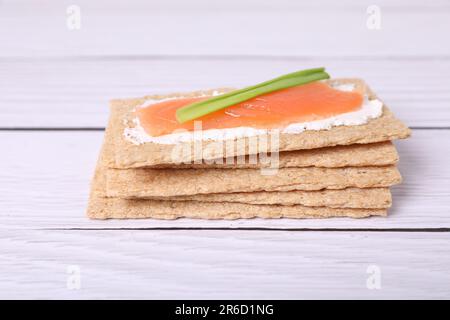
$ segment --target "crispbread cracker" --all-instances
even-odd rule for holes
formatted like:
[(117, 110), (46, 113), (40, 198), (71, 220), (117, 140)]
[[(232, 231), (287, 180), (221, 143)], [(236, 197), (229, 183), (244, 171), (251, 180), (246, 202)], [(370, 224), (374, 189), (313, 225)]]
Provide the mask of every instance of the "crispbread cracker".
[[(150, 166), (165, 164), (178, 164), (178, 162), (191, 163), (196, 157), (194, 152), (188, 152), (181, 157), (174, 158), (172, 154), (174, 147), (179, 145), (148, 143), (136, 145), (126, 140), (123, 134), (125, 128), (134, 126), (133, 121), (134, 116), (132, 110), (143, 103), (148, 99), (161, 99), (169, 97), (185, 97), (211, 94), (212, 90), (180, 94), (176, 94), (165, 96), (148, 96), (137, 99), (115, 100), (111, 101), (111, 108), (115, 149), (115, 157), (110, 159), (107, 166), (119, 168), (130, 168)], [(296, 134), (280, 134), (279, 143), (279, 151), (285, 151), (320, 148), (338, 145), (363, 144), (379, 142), (408, 137), (411, 131), (384, 106), (382, 116), (369, 120), (365, 125), (343, 126), (337, 126), (327, 130), (309, 130)], [(226, 153), (222, 151), (221, 153), (231, 157), (249, 154), (249, 138), (233, 139), (234, 150), (227, 149)], [(376, 98), (374, 94), (365, 84), (362, 80), (352, 79), (329, 80), (334, 83), (352, 83), (365, 88), (369, 98)], [(218, 157), (216, 153), (207, 153), (202, 155), (204, 159), (210, 160)], [(188, 149), (193, 150), (193, 142), (184, 142)], [(211, 141), (203, 141), (203, 150), (208, 150), (207, 146)]]
[[(104, 143), (91, 186), (91, 192), (87, 212), (88, 217), (94, 219), (101, 219), (116, 218), (120, 219), (131, 218), (140, 218), (173, 219), (181, 217), (192, 218), (215, 219), (231, 219), (261, 217), (262, 218), (279, 218), (283, 217), (292, 218), (311, 218), (344, 217), (361, 218), (371, 216), (385, 216), (388, 212), (384, 209), (350, 209), (319, 207), (308, 207), (300, 205), (287, 206), (267, 205), (258, 205), (234, 203), (219, 203), (188, 201), (131, 200), (116, 198), (106, 198), (106, 168), (107, 160), (105, 155), (111, 152), (111, 145)], [(107, 128), (105, 135), (109, 134), (109, 129)]]
[[(200, 194), (186, 196), (164, 197), (153, 197), (153, 200), (159, 200), (217, 202), (236, 202), (252, 204), (262, 204), (299, 205), (320, 207), (321, 206), (341, 208), (388, 208), (391, 204), (391, 194), (388, 188), (349, 188), (341, 190), (298, 191), (270, 192), (255, 192)], [(360, 165), (366, 161), (370, 161), (370, 157), (374, 157), (376, 163), (382, 162), (383, 157), (388, 158), (389, 162), (398, 160), (398, 155), (395, 148), (390, 141), (381, 143), (366, 145), (356, 145), (333, 147), (319, 149), (285, 152), (290, 154), (285, 157), (280, 156), (280, 160), (285, 159), (284, 165), (287, 167), (302, 164), (336, 164), (339, 160), (339, 154), (331, 151), (336, 148), (352, 163)], [(112, 142), (110, 138), (110, 130), (105, 133), (105, 145), (104, 158), (112, 157)], [(173, 171), (174, 175), (178, 174), (178, 171)], [(318, 150), (323, 151), (323, 157), (319, 151)], [(330, 161), (329, 158), (335, 159)]]
[(234, 193), (206, 194), (202, 194), (187, 196), (182, 196), (166, 198), (162, 197), (152, 199), (156, 200), (189, 201), (212, 202), (232, 202), (252, 204), (287, 205), (300, 205), (312, 207), (351, 208), (387, 208), (391, 206), (392, 200), (389, 188), (348, 188), (340, 190), (299, 191), (273, 192), (256, 192)]
[(218, 203), (187, 201), (168, 201), (146, 200), (130, 200), (115, 198), (91, 198), (88, 210), (88, 216), (93, 219), (103, 219), (114, 218), (118, 219), (135, 218), (173, 219), (180, 218), (223, 219), (256, 218), (318, 218), (341, 217), (362, 218), (372, 216), (386, 216), (386, 209), (350, 209), (319, 207), (307, 207), (299, 205), (289, 206), (265, 205), (256, 205), (236, 203)]
[(330, 189), (342, 189), (350, 187), (362, 188), (387, 187), (401, 182), (400, 174), (395, 166), (380, 167), (318, 168), (314, 167), (304, 168), (285, 168), (279, 169), (276, 175), (262, 175), (259, 169), (238, 169), (234, 170), (220, 169), (189, 169), (185, 170), (165, 169), (107, 169), (107, 196), (124, 198), (161, 197), (169, 197), (187, 195), (218, 193), (269, 191), (313, 190)]
[[(259, 169), (187, 169), (183, 170), (143, 168), (131, 169), (107, 169), (107, 195), (111, 197), (129, 198), (152, 197), (170, 197), (214, 193), (225, 193), (263, 191), (280, 191), (334, 189), (344, 189), (350, 187), (364, 188), (387, 187), (401, 182), (401, 177), (397, 169), (393, 166), (372, 166), (368, 167), (322, 168), (316, 167), (294, 168), (281, 168), (275, 176), (263, 176)], [(371, 144), (358, 146), (357, 151), (350, 146), (344, 146), (346, 156), (349, 160), (353, 156), (352, 163), (359, 163), (358, 156), (368, 163), (370, 155), (376, 157), (385, 156), (394, 160), (399, 158), (392, 144), (388, 141), (388, 145)], [(109, 125), (105, 135), (105, 163), (111, 163), (114, 149), (111, 132), (111, 126)], [(303, 163), (312, 165), (316, 162), (326, 162), (316, 150), (303, 150)], [(326, 148), (325, 155), (329, 155), (336, 160), (327, 162), (330, 164), (338, 162), (339, 154), (330, 151), (331, 148)], [(294, 157), (288, 156), (287, 160), (293, 163), (299, 163)], [(380, 151), (380, 155), (376, 155), (376, 151)]]
[[(308, 167), (312, 166), (321, 167), (346, 167), (369, 166), (384, 166), (398, 163), (399, 157), (396, 149), (391, 141), (378, 142), (380, 143), (346, 145), (320, 148), (279, 152), (279, 168), (300, 167)], [(215, 159), (216, 163), (186, 164), (161, 164), (147, 167), (158, 169), (160, 168), (187, 169), (218, 168), (225, 169), (254, 168), (261, 168), (270, 166), (271, 165), (258, 160), (256, 164), (251, 164), (248, 154), (242, 164), (237, 163), (236, 158), (233, 159), (234, 163), (222, 158), (222, 165)], [(107, 156), (108, 167), (115, 168), (114, 154), (112, 153), (113, 147), (111, 147), (111, 151)], [(105, 136), (106, 143), (114, 145), (114, 137), (111, 133), (115, 129), (110, 129), (109, 134)], [(111, 127), (112, 121), (109, 125)]]
[(270, 205), (260, 205), (236, 203), (223, 203), (188, 201), (165, 201), (141, 199), (131, 199), (109, 198), (105, 197), (105, 185), (106, 179), (104, 165), (101, 160), (96, 171), (92, 185), (92, 189), (89, 201), (87, 212), (88, 217), (94, 219), (118, 218), (116, 219), (135, 218), (174, 219), (183, 217), (188, 218), (217, 219), (260, 218), (314, 218), (345, 217), (360, 218), (372, 216), (386, 216), (387, 212), (386, 209), (329, 208), (330, 207), (310, 207), (299, 205), (286, 206)]
[[(398, 163), (399, 156), (396, 149), (391, 141), (368, 144), (356, 144), (321, 148), (279, 152), (279, 168), (302, 167), (308, 167), (312, 166), (319, 167), (346, 167), (369, 166), (384, 166)], [(256, 163), (252, 163), (247, 155), (242, 163), (237, 163), (236, 158), (226, 159), (222, 159), (214, 163), (188, 164), (181, 164), (177, 165), (171, 164), (163, 164), (152, 166), (150, 168), (196, 169), (209, 168), (231, 169), (254, 168), (260, 168), (269, 167), (270, 163), (265, 163), (257, 159)]]

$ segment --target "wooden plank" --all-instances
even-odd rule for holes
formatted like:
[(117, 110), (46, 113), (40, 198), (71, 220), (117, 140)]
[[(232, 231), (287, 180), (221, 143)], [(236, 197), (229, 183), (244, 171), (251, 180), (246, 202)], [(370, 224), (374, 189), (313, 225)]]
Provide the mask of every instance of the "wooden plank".
[(398, 142), (399, 152), (401, 157), (400, 168), (404, 178), (404, 183), (394, 188), (394, 205), (388, 218), (373, 218), (356, 220), (348, 219), (294, 220), (285, 219), (265, 220), (260, 219), (228, 221), (212, 221), (181, 219), (173, 221), (149, 220), (132, 220), (92, 221), (87, 219), (84, 214), (88, 195), (89, 183), (100, 147), (103, 132), (0, 132), (0, 148), (4, 151), (0, 160), (0, 182), (0, 228), (7, 230), (17, 228), (186, 228), (194, 227), (209, 228), (310, 228), (314, 229), (329, 228), (378, 228), (382, 229), (397, 228), (450, 228), (450, 218), (448, 211), (450, 204), (450, 167), (450, 154), (442, 151), (450, 148), (450, 130), (414, 130), (412, 139)]
[[(421, 232), (433, 228), (450, 228), (448, 210), (450, 203), (449, 130), (415, 130), (412, 139), (398, 143), (405, 182), (394, 189), (394, 206), (389, 217), (368, 219), (203, 221), (182, 219), (174, 221), (91, 221), (84, 217), (89, 185), (103, 133), (92, 131), (86, 132), (0, 131), (0, 232), (0, 298), (136, 298), (205, 299), (398, 298), (450, 298), (449, 232)], [(294, 70), (324, 64), (334, 76), (359, 76), (365, 78), (395, 112), (410, 125), (425, 127), (449, 127), (450, 43), (443, 41), (450, 26), (450, 2), (443, 0), (426, 3), (418, 0), (376, 1), (382, 12), (382, 30), (368, 30), (366, 25), (368, 1), (344, 0), (340, 2), (321, 0), (310, 3), (286, 0), (234, 0), (215, 2), (204, 0), (130, 1), (76, 1), (82, 12), (82, 29), (70, 32), (66, 26), (67, 3), (51, 0), (36, 1), (0, 1), (0, 128), (85, 127), (103, 127), (106, 122), (108, 99), (112, 98), (222, 86), (240, 86)], [(81, 290), (67, 289), (68, 266), (80, 267)], [(367, 289), (370, 265), (381, 270), (381, 290)], [(311, 229), (315, 232), (227, 230), (231, 228)], [(122, 228), (221, 228), (226, 230), (118, 230)], [(347, 230), (380, 229), (384, 232), (360, 232)], [(386, 232), (392, 228), (404, 229), (409, 232)], [(321, 232), (317, 229), (331, 229), (336, 231)]]
[(0, 61), (0, 108), (1, 112), (0, 127), (104, 127), (108, 112), (108, 100), (113, 98), (140, 96), (153, 93), (166, 93), (227, 86), (244, 86), (288, 72), (309, 67), (326, 66), (333, 77), (363, 77), (401, 119), (411, 126), (450, 126), (449, 102), (450, 98), (450, 60), (410, 59), (349, 59), (323, 58), (269, 58), (241, 59), (218, 58), (202, 59), (148, 59), (144, 58), (130, 59), (111, 58), (111, 59), (14, 60)]
[(352, 0), (336, 2), (331, 0), (307, 2), (283, 0), (274, 2), (269, 0), (231, 1), (208, 1), (204, 0), (188, 1), (127, 1), (126, 5), (121, 1), (97, 1), (79, 0), (75, 3), (81, 10), (81, 29), (68, 30), (66, 9), (73, 3), (54, 0), (34, 2), (0, 1), (0, 37), (2, 44), (1, 56), (58, 56), (103, 55), (168, 54), (219, 54), (310, 55), (314, 56), (321, 55), (450, 55), (450, 46), (447, 41), (439, 41), (447, 37), (446, 31), (450, 28), (450, 4), (444, 0), (423, 3), (423, 1), (376, 1), (381, 11), (380, 30), (367, 29), (367, 9), (373, 2)]
[[(51, 299), (86, 298), (109, 299), (117, 298), (180, 299), (362, 299), (439, 299), (450, 298), (450, 268), (449, 233), (333, 232), (219, 231), (57, 231), (3, 231), (0, 240), (0, 298), (42, 298)], [(70, 290), (67, 286), (71, 272), (79, 272), (80, 290)], [(379, 280), (380, 289), (369, 289), (366, 282), (370, 279)]]

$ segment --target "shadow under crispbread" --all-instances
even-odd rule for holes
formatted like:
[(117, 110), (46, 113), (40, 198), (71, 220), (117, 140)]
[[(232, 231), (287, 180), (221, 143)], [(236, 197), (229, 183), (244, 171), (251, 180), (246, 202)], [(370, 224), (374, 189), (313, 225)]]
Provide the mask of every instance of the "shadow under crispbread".
[[(361, 144), (373, 143), (408, 137), (411, 131), (402, 122), (395, 118), (385, 105), (381, 117), (369, 120), (367, 124), (350, 126), (337, 126), (327, 130), (309, 130), (296, 134), (281, 134), (279, 141), (279, 151), (285, 151), (311, 149), (340, 145)], [(168, 144), (145, 143), (138, 145), (133, 144), (125, 139), (123, 133), (125, 128), (134, 126), (133, 121), (134, 116), (132, 111), (135, 107), (144, 103), (146, 99), (160, 99), (171, 97), (192, 96), (211, 93), (212, 91), (206, 91), (194, 92), (186, 94), (177, 94), (166, 96), (149, 96), (138, 99), (117, 100), (111, 101), (111, 107), (114, 143), (117, 151), (108, 164), (109, 167), (122, 168), (130, 168), (160, 165), (175, 164), (172, 154), (174, 145)], [(232, 151), (227, 150), (227, 156), (240, 156), (248, 154), (248, 137), (233, 140), (235, 147)], [(375, 94), (368, 88), (362, 80), (352, 79), (330, 80), (335, 83), (352, 83), (364, 86), (370, 98), (376, 98)], [(176, 160), (191, 163), (194, 159), (194, 152)], [(208, 160), (215, 159), (214, 154), (207, 154), (202, 156)], [(185, 144), (193, 149), (191, 142)], [(202, 145), (206, 146), (209, 142), (205, 141)]]
[[(214, 202), (185, 201), (143, 200), (115, 198), (106, 198), (106, 166), (107, 162), (106, 155), (112, 151), (112, 144), (104, 143), (99, 159), (91, 188), (91, 192), (87, 212), (88, 217), (95, 219), (123, 218), (142, 218), (173, 219), (183, 217), (189, 218), (220, 219), (252, 218), (256, 217), (265, 218), (311, 218), (344, 217), (362, 218), (374, 215), (381, 216), (386, 216), (386, 209), (368, 209), (346, 208), (314, 207), (299, 205), (282, 206), (276, 205), (262, 205), (224, 202), (220, 203)], [(108, 141), (110, 126), (105, 133), (105, 141)], [(128, 184), (133, 184), (134, 180), (130, 180)]]

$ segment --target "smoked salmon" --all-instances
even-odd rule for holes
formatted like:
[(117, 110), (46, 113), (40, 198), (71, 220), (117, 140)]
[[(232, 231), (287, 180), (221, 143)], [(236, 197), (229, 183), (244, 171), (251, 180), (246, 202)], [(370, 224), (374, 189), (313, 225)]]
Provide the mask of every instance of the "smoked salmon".
[(192, 98), (181, 98), (153, 104), (136, 110), (137, 117), (145, 132), (151, 136), (160, 136), (173, 133), (175, 130), (182, 129), (194, 131), (194, 121), (202, 121), (202, 130), (221, 129), (240, 127), (249, 127), (261, 129), (270, 129), (283, 128), (291, 124), (319, 120), (360, 109), (363, 103), (363, 95), (357, 91), (344, 91), (336, 89), (324, 82), (314, 82), (289, 88), (265, 94), (214, 112), (192, 121), (180, 124), (176, 118), (176, 110), (190, 104), (210, 97)]

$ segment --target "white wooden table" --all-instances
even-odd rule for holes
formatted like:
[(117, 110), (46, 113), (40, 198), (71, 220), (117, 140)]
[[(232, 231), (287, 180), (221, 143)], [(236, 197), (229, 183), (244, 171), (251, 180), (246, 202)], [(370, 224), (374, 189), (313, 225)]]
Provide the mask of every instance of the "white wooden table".
[[(445, 0), (428, 2), (379, 0), (375, 3), (381, 11), (380, 29), (367, 28), (369, 1), (313, 1), (180, 1), (0, 1), (0, 298), (161, 298), (178, 299), (213, 298), (285, 299), (321, 298), (450, 298), (450, 41), (450, 2)], [(414, 129), (412, 139), (398, 142), (404, 183), (394, 188), (394, 205), (388, 218), (311, 220), (247, 220), (225, 221), (178, 220), (174, 221), (91, 221), (84, 217), (88, 191), (107, 116), (107, 101), (112, 98), (225, 86), (243, 86), (284, 73), (313, 66), (325, 66), (334, 77), (358, 76), (365, 78), (401, 119)], [(77, 29), (76, 12), (81, 11), (81, 28)]]

